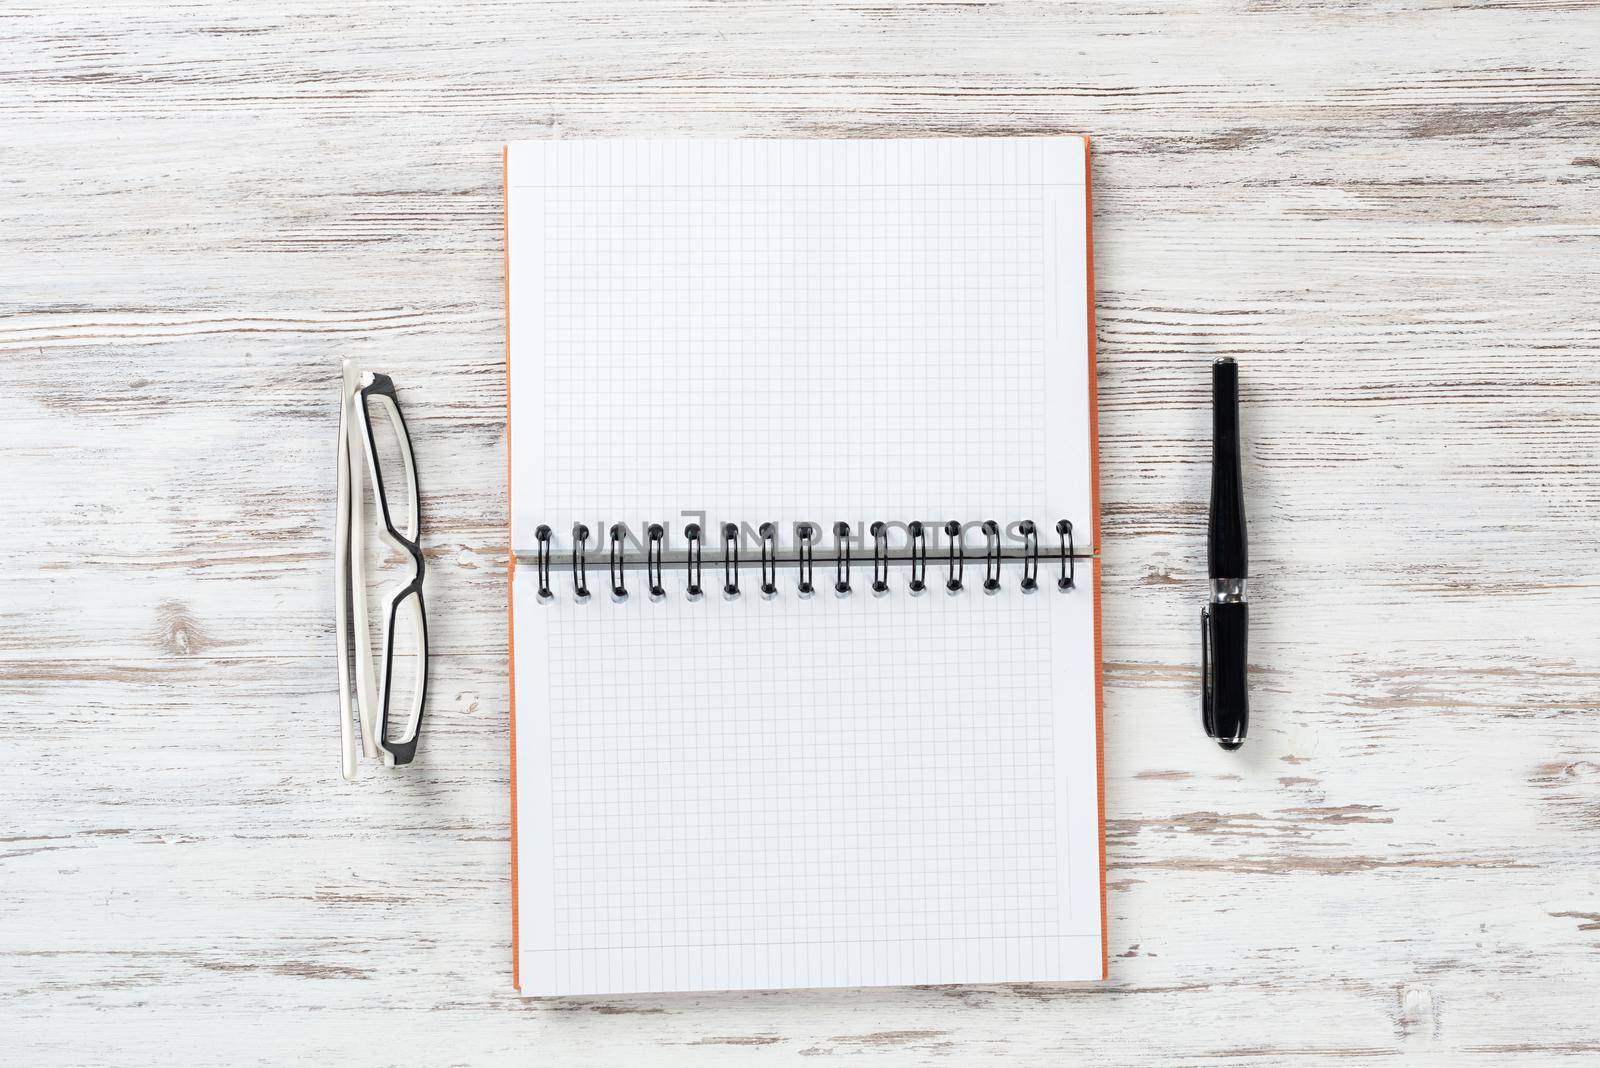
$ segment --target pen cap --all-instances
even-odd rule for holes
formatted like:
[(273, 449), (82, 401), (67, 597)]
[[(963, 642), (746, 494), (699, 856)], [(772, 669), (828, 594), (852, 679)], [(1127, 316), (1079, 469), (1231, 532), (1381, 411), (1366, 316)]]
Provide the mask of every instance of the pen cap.
[(1248, 573), (1245, 520), (1241, 472), (1238, 394), (1238, 366), (1231, 358), (1224, 358), (1213, 362), (1213, 458), (1208, 530), (1208, 569), (1210, 578), (1246, 578)]
[(1209, 604), (1203, 614), (1202, 655), (1202, 713), (1206, 734), (1222, 743), (1224, 749), (1237, 749), (1247, 733), (1249, 717), (1248, 684), (1248, 631), (1249, 605), (1242, 603)]

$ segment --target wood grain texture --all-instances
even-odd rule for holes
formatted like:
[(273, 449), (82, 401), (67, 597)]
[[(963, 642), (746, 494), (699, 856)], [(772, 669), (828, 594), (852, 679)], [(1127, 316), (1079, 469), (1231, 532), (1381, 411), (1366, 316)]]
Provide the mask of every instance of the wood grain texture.
[[(1542, 0), (1190, 3), (696, 1), (265, 5), (11, 2), (0, 14), (0, 462), (7, 507), (0, 586), (0, 1061), (17, 1064), (328, 1063), (771, 1064), (834, 1057), (893, 1063), (1584, 1063), (1600, 1059), (1600, 889), (1600, 22), (1596, 4)], [(1111, 981), (1094, 987), (967, 987), (521, 1001), (509, 989), (500, 142), (546, 136), (1037, 134), (1094, 135), (1104, 543)], [(329, 572), (337, 357), (351, 353), (393, 373), (412, 419), (425, 498), (435, 697), (419, 765), (346, 785), (338, 779)], [(1253, 561), (1255, 721), (1248, 747), (1231, 757), (1202, 742), (1195, 707), (1208, 451), (1207, 363), (1226, 352), (1244, 364)]]

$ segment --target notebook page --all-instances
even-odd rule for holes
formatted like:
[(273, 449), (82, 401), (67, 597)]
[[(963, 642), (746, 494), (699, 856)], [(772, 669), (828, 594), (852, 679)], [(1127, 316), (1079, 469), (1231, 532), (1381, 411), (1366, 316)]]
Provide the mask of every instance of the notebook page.
[(579, 605), (560, 581), (554, 603), (539, 603), (534, 568), (519, 566), (515, 578), (520, 988), (530, 995), (717, 989), (1099, 979), (1102, 970), (1091, 564), (1079, 562), (1076, 591), (1022, 594), (1009, 567), (1003, 592), (907, 595), (902, 577), (885, 597), (822, 594), (804, 601), (782, 580), (778, 597), (684, 599), (680, 580), (668, 574), (662, 603), (634, 593), (621, 605), (602, 595)]
[(553, 527), (557, 549), (568, 548), (576, 521), (599, 533), (619, 521), (636, 533), (651, 521), (668, 524), (675, 539), (689, 518), (749, 524), (889, 520), (1072, 520), (1084, 545), (1091, 525), (1083, 143), (1079, 138), (957, 140), (536, 142), (508, 146), (513, 546), (530, 553), (539, 523)]
[[(886, 599), (868, 595), (860, 545), (854, 597), (798, 599), (787, 571), (776, 601), (759, 599), (747, 544), (744, 598), (702, 601), (643, 599), (574, 604), (564, 575), (554, 604), (539, 604), (531, 566), (515, 577), (520, 959), (526, 994), (814, 985), (1095, 978), (1101, 974), (1092, 569), (1080, 562), (1080, 590), (1022, 595), (1011, 567), (1002, 594), (982, 595), (972, 563), (966, 593), (926, 596), (908, 597), (901, 568)], [(513, 545), (529, 553), (540, 522), (568, 549), (570, 525), (663, 522), (815, 523), (997, 518), (1074, 519), (1084, 544), (1091, 519), (1082, 142), (1066, 139), (959, 142), (552, 142), (508, 149)], [(604, 552), (594, 551), (590, 585), (604, 590)]]

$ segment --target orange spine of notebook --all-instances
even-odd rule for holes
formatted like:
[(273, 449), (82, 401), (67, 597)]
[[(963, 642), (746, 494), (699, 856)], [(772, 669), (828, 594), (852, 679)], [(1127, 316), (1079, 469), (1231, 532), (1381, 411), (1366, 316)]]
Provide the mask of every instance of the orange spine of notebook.
[(503, 228), (503, 261), (505, 316), (505, 353), (507, 398), (506, 402), (508, 571), (507, 585), (510, 776), (510, 827), (511, 915), (514, 988), (520, 991), (520, 970), (517, 823), (516, 696), (514, 618), (514, 582), (515, 558), (511, 530), (511, 496), (512, 492), (510, 318), (508, 148), (502, 148)]
[(1087, 358), (1090, 441), (1092, 536), (1094, 563), (1092, 571), (1093, 622), (1099, 823), (1100, 898), (1102, 957), (1102, 980), (1109, 977), (1106, 870), (1104, 726), (1100, 554), (1100, 505), (1096, 327), (1090, 151), (1090, 138), (1084, 137), (1084, 163), (1086, 271), (1087, 287)]

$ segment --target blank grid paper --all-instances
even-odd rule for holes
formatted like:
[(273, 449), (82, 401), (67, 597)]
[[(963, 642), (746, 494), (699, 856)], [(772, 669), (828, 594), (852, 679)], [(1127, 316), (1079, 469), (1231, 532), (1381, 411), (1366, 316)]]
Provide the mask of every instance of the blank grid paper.
[[(524, 560), (515, 577), (520, 988), (530, 994), (1100, 978), (1102, 961), (1091, 563), (1078, 562), (1078, 591), (1058, 593), (1047, 557), (1039, 593), (1023, 595), (1008, 564), (999, 595), (981, 591), (982, 560), (969, 561), (965, 593), (944, 594), (942, 556), (930, 558), (930, 594), (912, 598), (897, 567), (885, 598), (868, 593), (870, 554), (857, 550), (854, 596), (832, 596), (832, 536), (818, 549), (819, 596), (799, 598), (792, 569), (778, 573), (779, 597), (759, 597), (756, 561), (746, 556), (742, 598), (723, 600), (717, 542), (707, 554), (707, 599), (690, 603), (672, 572), (665, 602), (648, 601), (636, 572), (626, 603), (606, 597), (605, 554), (591, 545), (593, 599), (575, 602), (569, 575), (556, 574), (554, 602), (538, 602), (536, 570)], [(964, 142), (549, 142), (509, 148), (514, 545), (526, 554), (536, 525), (682, 524), (684, 512), (704, 512), (710, 522), (1035, 519), (1048, 533), (1059, 516), (1090, 529), (1082, 142), (1056, 139)]]
[(713, 522), (772, 522), (899, 519), (1071, 518), (1087, 531), (1090, 512), (1083, 143), (1077, 138), (926, 141), (536, 142), (509, 146), (514, 548), (530, 552), (539, 523), (553, 527), (557, 548), (569, 548), (572, 525), (683, 523), (681, 512), (706, 511)]

